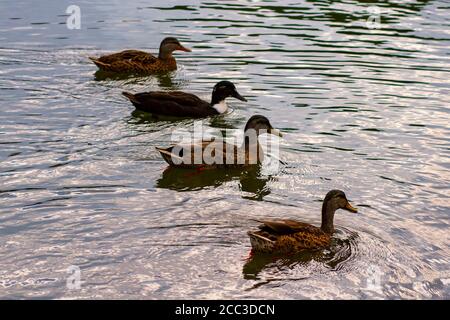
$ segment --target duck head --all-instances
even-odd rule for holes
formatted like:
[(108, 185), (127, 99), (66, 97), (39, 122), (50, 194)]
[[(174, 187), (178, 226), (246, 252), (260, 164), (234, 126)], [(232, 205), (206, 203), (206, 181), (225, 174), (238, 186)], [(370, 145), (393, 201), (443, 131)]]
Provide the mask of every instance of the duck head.
[(227, 111), (228, 108), (224, 100), (229, 97), (233, 97), (239, 100), (246, 102), (247, 100), (238, 93), (236, 87), (232, 82), (228, 81), (221, 81), (215, 85), (213, 89), (211, 101), (211, 106), (216, 109), (219, 113), (223, 113)]
[(357, 208), (353, 207), (348, 200), (344, 192), (340, 190), (332, 190), (327, 193), (323, 202), (322, 211), (322, 222), (321, 229), (325, 232), (331, 234), (334, 232), (334, 227), (333, 222), (335, 210), (342, 209), (349, 211), (353, 213), (357, 213), (358, 212)]
[(282, 136), (281, 132), (277, 129), (273, 128), (270, 122), (265, 116), (259, 115), (254, 115), (248, 120), (244, 130), (245, 134), (248, 135), (250, 130), (254, 130), (257, 136), (261, 134), (266, 133), (272, 134), (277, 136), (282, 137)]
[(185, 47), (181, 45), (179, 41), (176, 38), (172, 37), (167, 37), (161, 42), (159, 52), (159, 58), (162, 59), (166, 59), (171, 57), (173, 52), (174, 51), (178, 50), (179, 51), (191, 52), (191, 49)]

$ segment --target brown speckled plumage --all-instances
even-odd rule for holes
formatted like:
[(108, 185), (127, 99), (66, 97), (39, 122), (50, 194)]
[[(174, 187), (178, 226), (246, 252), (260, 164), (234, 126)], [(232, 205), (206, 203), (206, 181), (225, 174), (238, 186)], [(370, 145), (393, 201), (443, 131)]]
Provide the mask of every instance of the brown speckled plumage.
[(289, 252), (322, 248), (328, 246), (331, 240), (331, 236), (323, 231), (319, 228), (308, 224), (299, 222), (292, 220), (279, 220), (277, 221), (258, 221), (264, 224), (260, 225), (260, 231), (248, 232), (252, 246), (256, 251), (265, 252)]
[[(246, 135), (253, 129), (257, 132), (255, 138), (255, 143), (248, 145), (247, 140), (240, 146), (229, 144), (220, 139), (218, 140), (204, 140), (196, 143), (185, 145), (177, 145), (166, 148), (156, 148), (161, 154), (164, 160), (171, 166), (190, 168), (206, 167), (210, 168), (223, 167), (239, 167), (262, 163), (265, 154), (257, 141), (257, 136), (262, 131), (281, 136), (278, 130), (274, 129), (271, 125), (268, 119), (263, 116), (255, 115), (248, 120), (245, 130)], [(221, 153), (216, 157), (216, 151)]]
[(172, 71), (177, 69), (177, 65), (175, 60), (173, 57), (163, 60), (156, 57), (149, 53), (136, 50), (126, 50), (121, 52), (96, 58), (90, 57), (90, 58), (101, 70), (109, 72), (126, 73), (162, 73)]
[[(253, 156), (248, 152), (238, 146), (226, 143), (222, 141), (204, 140), (193, 145), (177, 146), (182, 147), (181, 156), (173, 152), (175, 145), (168, 148), (156, 148), (160, 153), (165, 161), (172, 166), (188, 168), (193, 168), (206, 167), (210, 168), (231, 167), (247, 166), (253, 164), (261, 163), (264, 157), (263, 151), (258, 144), (257, 154)], [(199, 163), (194, 162), (194, 153), (196, 147), (202, 150), (202, 155), (208, 147), (211, 152), (211, 158), (215, 159), (217, 150), (221, 154), (216, 156), (222, 160), (211, 163), (206, 163), (204, 156)]]
[(98, 67), (101, 71), (120, 73), (138, 73), (153, 74), (169, 72), (177, 69), (177, 64), (175, 58), (171, 55), (174, 50), (189, 51), (191, 50), (184, 47), (174, 38), (166, 38), (161, 43), (158, 57), (146, 52), (138, 50), (127, 50), (97, 58), (93, 57), (89, 57)]
[(314, 250), (324, 248), (330, 245), (334, 230), (333, 223), (334, 211), (340, 208), (353, 212), (357, 212), (357, 209), (351, 206), (343, 192), (339, 190), (331, 190), (324, 199), (322, 210), (322, 226), (318, 227), (305, 223), (292, 220), (256, 220), (262, 224), (257, 231), (248, 231), (252, 248), (255, 252), (274, 253), (284, 253), (308, 250)]

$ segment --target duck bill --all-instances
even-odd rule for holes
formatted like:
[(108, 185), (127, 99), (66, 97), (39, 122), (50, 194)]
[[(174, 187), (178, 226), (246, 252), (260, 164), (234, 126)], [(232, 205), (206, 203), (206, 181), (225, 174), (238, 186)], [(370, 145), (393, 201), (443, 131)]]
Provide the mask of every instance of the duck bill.
[(357, 213), (358, 211), (358, 209), (354, 207), (348, 202), (347, 203), (344, 209), (348, 211), (353, 213)]
[(283, 136), (280, 130), (273, 128), (271, 128), (268, 133), (272, 134), (276, 136), (282, 137)]
[(236, 91), (235, 91), (232, 96), (235, 98), (244, 102), (247, 102), (247, 99), (242, 96)]
[(180, 44), (178, 48), (177, 49), (177, 50), (187, 52), (191, 52), (192, 50), (188, 48), (181, 45)]

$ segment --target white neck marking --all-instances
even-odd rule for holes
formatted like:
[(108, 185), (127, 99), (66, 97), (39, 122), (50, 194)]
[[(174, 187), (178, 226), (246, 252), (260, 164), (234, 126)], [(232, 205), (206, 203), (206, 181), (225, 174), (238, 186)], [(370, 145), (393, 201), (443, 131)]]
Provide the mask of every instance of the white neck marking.
[(222, 101), (218, 103), (213, 105), (212, 107), (215, 109), (221, 114), (225, 113), (228, 109), (228, 106), (225, 101), (226, 100), (222, 100)]

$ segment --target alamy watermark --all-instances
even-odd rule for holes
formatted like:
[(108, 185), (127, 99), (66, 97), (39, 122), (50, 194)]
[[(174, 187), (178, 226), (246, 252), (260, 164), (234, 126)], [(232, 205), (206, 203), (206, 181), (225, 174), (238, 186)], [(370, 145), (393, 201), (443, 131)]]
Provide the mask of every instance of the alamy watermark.
[[(379, 6), (374, 5), (372, 6), (368, 6), (366, 10), (369, 15), (367, 19), (365, 24), (368, 29), (379, 29), (382, 27), (381, 18), (382, 15), (386, 15), (391, 13), (392, 9), (387, 8), (383, 8), (383, 9)], [(412, 2), (415, 0), (398, 0), (399, 3), (403, 2), (404, 3)]]
[(66, 270), (69, 275), (66, 280), (66, 285), (67, 289), (72, 290), (80, 290), (81, 288), (81, 270), (78, 266), (74, 265), (70, 265)]
[(383, 273), (379, 267), (377, 266), (372, 265), (368, 267), (367, 273), (368, 275), (366, 279), (366, 290), (372, 291), (381, 294), (382, 292), (381, 280), (382, 280)]
[(81, 10), (79, 6), (77, 5), (69, 5), (66, 10), (66, 14), (70, 14), (66, 21), (66, 25), (68, 29), (72, 30), (77, 29), (77, 30), (81, 29)]
[(371, 6), (367, 8), (368, 13), (370, 14), (366, 22), (366, 27), (370, 29), (380, 29), (381, 27), (381, 11), (380, 7), (376, 6)]
[[(391, 9), (385, 9), (382, 11), (381, 7), (374, 5), (375, 6), (370, 6), (365, 10), (369, 15), (365, 22), (365, 26), (369, 29), (381, 29), (381, 14), (387, 14)], [(77, 5), (73, 4), (66, 7), (66, 12), (69, 16), (66, 21), (66, 25), (68, 29), (73, 30), (77, 30), (81, 29), (81, 8)], [(403, 2), (409, 2), (413, 0), (403, 0)], [(352, 25), (353, 23), (352, 21), (347, 25)]]

